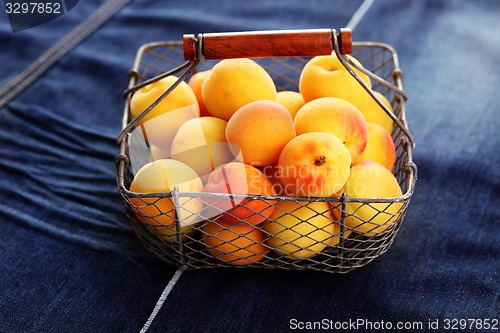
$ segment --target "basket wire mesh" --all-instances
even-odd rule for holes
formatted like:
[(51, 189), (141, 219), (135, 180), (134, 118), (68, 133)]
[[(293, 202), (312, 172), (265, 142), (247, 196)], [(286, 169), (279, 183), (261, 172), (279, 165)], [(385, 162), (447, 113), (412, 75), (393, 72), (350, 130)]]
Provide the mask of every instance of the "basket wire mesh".
[[(395, 50), (384, 43), (361, 42), (353, 43), (353, 56), (361, 62), (373, 81), (372, 89), (381, 93), (391, 102), (394, 114), (398, 121), (394, 126), (392, 136), (396, 150), (396, 160), (392, 172), (400, 185), (403, 195), (392, 199), (371, 198), (359, 199), (345, 196), (327, 198), (247, 195), (198, 192), (182, 192), (175, 186), (171, 192), (139, 193), (130, 191), (130, 186), (138, 167), (148, 162), (150, 157), (146, 142), (135, 142), (138, 136), (133, 135), (136, 129), (130, 118), (129, 103), (133, 92), (140, 87), (165, 76), (180, 73), (179, 81), (188, 80), (194, 73), (212, 68), (218, 61), (200, 59), (194, 62), (184, 61), (182, 42), (157, 42), (144, 45), (139, 49), (134, 66), (130, 73), (123, 120), (123, 130), (118, 139), (120, 153), (116, 159), (117, 186), (122, 196), (128, 218), (138, 238), (147, 249), (170, 265), (192, 269), (223, 267), (245, 267), (292, 270), (313, 270), (334, 273), (346, 273), (363, 266), (387, 251), (393, 242), (406, 214), (417, 177), (417, 171), (412, 159), (413, 142), (405, 116), (405, 95), (402, 85), (402, 75)], [(287, 90), (298, 91), (298, 83), (301, 69), (312, 57), (253, 58), (272, 76), (278, 91)], [(261, 225), (256, 226), (248, 222), (253, 215), (263, 220), (269, 218), (262, 209), (253, 209), (252, 202), (265, 202), (275, 210), (280, 210), (280, 204), (295, 207), (282, 212), (302, 224), (300, 233), (292, 227), (280, 225), (279, 221), (270, 221), (278, 231), (271, 232)], [(346, 224), (346, 218), (358, 219), (356, 211), (369, 208), (373, 213), (370, 220), (358, 220), (364, 227), (365, 233), (356, 232)], [(228, 200), (245, 205), (250, 212), (247, 219), (241, 220), (229, 209), (220, 209)], [(131, 156), (131, 149), (143, 151), (141, 162), (135, 167)], [(229, 217), (237, 221), (238, 228), (231, 228), (223, 221)], [(356, 66), (335, 50), (347, 68)], [(383, 228), (373, 220), (382, 215), (387, 221)], [(312, 221), (333, 221), (323, 225)], [(165, 217), (176, 217), (166, 224)], [(174, 205), (165, 205), (166, 200)], [(302, 218), (305, 211), (308, 219)]]

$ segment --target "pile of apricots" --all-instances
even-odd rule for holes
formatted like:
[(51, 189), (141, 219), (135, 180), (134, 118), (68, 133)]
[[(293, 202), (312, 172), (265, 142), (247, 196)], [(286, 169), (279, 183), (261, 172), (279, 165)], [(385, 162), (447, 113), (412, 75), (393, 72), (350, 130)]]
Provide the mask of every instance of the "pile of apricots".
[[(312, 57), (302, 68), (297, 91), (278, 91), (271, 75), (254, 60), (245, 58), (220, 60), (211, 69), (193, 73), (186, 83), (171, 75), (137, 90), (130, 98), (130, 118), (135, 118), (168, 89), (175, 85), (174, 89), (136, 124), (148, 144), (150, 159), (134, 176), (129, 191), (137, 193), (169, 193), (176, 185), (180, 194), (176, 206), (172, 197), (135, 197), (130, 200), (136, 216), (150, 231), (167, 243), (173, 244), (182, 241), (203, 242), (207, 255), (232, 265), (248, 265), (262, 260), (270, 251), (289, 260), (307, 259), (322, 252), (326, 247), (338, 245), (340, 238), (354, 234), (371, 237), (381, 234), (395, 221), (402, 206), (395, 203), (375, 203), (368, 205), (349, 201), (343, 211), (329, 200), (306, 200), (310, 198), (330, 198), (345, 195), (351, 198), (395, 198), (402, 195), (401, 189), (392, 172), (396, 157), (395, 147), (391, 134), (393, 123), (391, 118), (343, 66), (336, 55)], [(380, 92), (372, 92), (392, 111), (391, 103)], [(359, 76), (371, 90), (370, 77), (355, 68)], [(339, 220), (342, 213), (345, 217), (345, 227), (341, 236)], [(351, 61), (363, 65), (352, 56)]]

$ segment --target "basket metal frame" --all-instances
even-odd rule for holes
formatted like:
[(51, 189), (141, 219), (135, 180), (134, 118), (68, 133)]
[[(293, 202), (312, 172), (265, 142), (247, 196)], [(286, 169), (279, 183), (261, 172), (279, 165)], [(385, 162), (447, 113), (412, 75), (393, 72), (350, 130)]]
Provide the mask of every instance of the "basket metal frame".
[[(132, 199), (142, 200), (146, 203), (167, 198), (173, 201), (176, 212), (175, 216), (180, 216), (180, 199), (202, 200), (206, 198), (228, 199), (228, 195), (217, 193), (180, 192), (176, 186), (172, 192), (144, 193), (136, 193), (129, 190), (132, 177), (129, 155), (129, 138), (137, 123), (144, 116), (179, 84), (202, 67), (211, 67), (200, 54), (192, 61), (171, 64), (173, 69), (163, 68), (163, 62), (169, 63), (171, 57), (160, 54), (164, 51), (182, 53), (182, 42), (156, 42), (146, 44), (139, 48), (134, 65), (129, 74), (128, 88), (125, 92), (125, 105), (122, 122), (122, 130), (117, 140), (121, 150), (116, 159), (116, 180), (118, 189), (123, 199), (128, 219), (142, 244), (150, 251), (170, 265), (192, 269), (223, 267), (250, 267), (295, 270), (314, 270), (332, 273), (346, 273), (363, 266), (387, 251), (393, 242), (406, 214), (417, 178), (417, 167), (413, 161), (412, 154), (415, 144), (408, 127), (405, 111), (406, 94), (403, 88), (403, 76), (395, 50), (385, 43), (365, 42), (353, 42), (353, 54), (368, 50), (382, 56), (384, 62), (383, 67), (390, 63), (391, 70), (388, 75), (393, 82), (374, 74), (370, 66), (363, 68), (358, 66), (347, 57), (341, 54), (336, 40), (333, 40), (334, 51), (346, 69), (369, 93), (394, 121), (395, 127), (392, 135), (396, 145), (397, 162), (394, 171), (404, 195), (394, 199), (371, 198), (351, 198), (344, 195), (339, 198), (314, 198), (308, 197), (231, 195), (231, 199), (267, 200), (276, 202), (289, 201), (300, 203), (309, 203), (317, 201), (327, 202), (341, 208), (341, 217), (336, 223), (340, 224), (340, 240), (337, 245), (328, 247), (321, 253), (310, 258), (299, 260), (290, 260), (270, 250), (263, 259), (247, 265), (237, 265), (219, 260), (208, 254), (200, 239), (200, 234), (186, 239), (181, 229), (184, 225), (176, 217), (175, 236), (168, 240), (160, 235), (151, 232), (151, 227), (137, 216), (137, 207), (132, 203)], [(363, 205), (384, 204), (401, 204), (397, 217), (386, 230), (373, 237), (367, 237), (349, 232), (346, 223), (346, 206), (353, 203), (358, 203)], [(139, 88), (169, 75), (175, 75), (180, 72), (176, 83), (134, 120), (130, 119), (129, 105), (131, 96)], [(354, 67), (365, 73), (382, 88), (392, 95), (393, 113), (377, 98), (355, 72)], [(153, 53), (157, 53), (152, 59), (160, 59), (161, 67), (148, 71), (157, 72), (148, 77), (144, 72), (144, 60)], [(200, 35), (199, 44), (203, 41)], [(305, 57), (302, 62), (307, 62)]]

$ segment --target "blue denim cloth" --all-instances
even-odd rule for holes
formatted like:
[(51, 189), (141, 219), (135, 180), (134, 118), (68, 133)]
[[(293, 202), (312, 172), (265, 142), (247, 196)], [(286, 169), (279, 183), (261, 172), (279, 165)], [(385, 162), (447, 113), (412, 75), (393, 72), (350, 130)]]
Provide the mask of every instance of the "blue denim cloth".
[[(421, 321), (427, 328), (430, 321), (440, 320), (441, 330), (446, 319), (498, 319), (500, 314), (500, 227), (500, 154), (498, 92), (500, 85), (500, 1), (422, 1), (376, 0), (354, 30), (354, 40), (383, 41), (395, 47), (405, 76), (404, 86), (409, 96), (406, 114), (417, 143), (414, 155), (419, 177), (406, 219), (389, 251), (366, 266), (345, 275), (271, 270), (219, 269), (184, 271), (149, 326), (148, 332), (279, 332), (293, 329), (292, 319), (302, 322), (329, 320), (339, 322), (361, 319), (376, 322)], [(148, 41), (180, 39), (183, 33), (272, 29), (337, 28), (345, 26), (363, 1), (248, 1), (243, 4), (230, 1), (163, 1), (132, 1), (65, 55), (0, 110), (0, 332), (138, 332), (144, 326), (176, 269), (165, 265), (142, 247), (127, 221), (115, 181), (116, 137), (120, 130), (124, 102), (122, 95), (138, 47)], [(0, 16), (0, 85), (3, 86), (91, 14), (105, 1), (81, 1), (71, 11), (54, 21), (17, 33), (12, 33), (2, 6)]]

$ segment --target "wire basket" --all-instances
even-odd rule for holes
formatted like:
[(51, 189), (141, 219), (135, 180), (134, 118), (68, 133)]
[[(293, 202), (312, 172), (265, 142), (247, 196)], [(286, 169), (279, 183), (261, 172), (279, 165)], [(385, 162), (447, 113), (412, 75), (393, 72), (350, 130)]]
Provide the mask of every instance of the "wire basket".
[[(405, 118), (405, 93), (402, 86), (402, 76), (396, 52), (388, 44), (368, 42), (352, 42), (349, 29), (343, 29), (338, 33), (332, 29), (243, 33), (185, 35), (182, 42), (156, 42), (143, 45), (138, 51), (134, 66), (130, 73), (123, 120), (123, 129), (118, 138), (120, 153), (116, 159), (117, 186), (122, 197), (128, 218), (138, 238), (147, 249), (170, 265), (192, 269), (223, 267), (244, 267), (293, 270), (313, 270), (334, 273), (346, 273), (363, 266), (387, 251), (393, 242), (406, 214), (417, 177), (417, 169), (411, 158), (414, 143)], [(403, 194), (396, 198), (353, 198), (346, 196), (323, 198), (195, 192), (182, 192), (176, 185), (171, 192), (140, 193), (131, 191), (130, 187), (137, 169), (150, 161), (151, 151), (147, 139), (141, 134), (137, 122), (155, 106), (156, 101), (134, 120), (130, 115), (130, 99), (136, 90), (169, 75), (177, 75), (179, 82), (186, 81), (196, 72), (212, 68), (221, 58), (252, 58), (272, 76), (278, 90), (298, 90), (299, 75), (303, 67), (313, 56), (330, 54), (335, 52), (344, 66), (370, 94), (395, 122), (392, 136), (396, 150), (396, 160), (392, 172), (398, 182)], [(391, 102), (393, 113), (369, 90), (352, 68), (363, 70), (343, 54), (351, 53), (362, 65), (372, 81), (372, 89), (381, 93)], [(249, 218), (241, 219), (229, 209), (221, 209), (227, 201), (247, 207)], [(280, 219), (270, 219), (266, 212), (253, 203), (265, 202), (267, 209), (281, 210)], [(301, 224), (301, 232), (281, 223), (283, 215)], [(362, 220), (356, 213), (366, 208), (374, 212), (369, 220)], [(348, 219), (357, 219), (364, 232), (347, 224)], [(224, 216), (236, 220), (238, 229), (221, 221)], [(249, 222), (253, 216), (265, 218), (265, 222), (255, 225)], [(386, 222), (382, 227), (373, 221), (378, 216), (385, 216)], [(258, 47), (254, 40), (264, 41)], [(269, 227), (270, 223), (275, 227), (273, 232)]]

